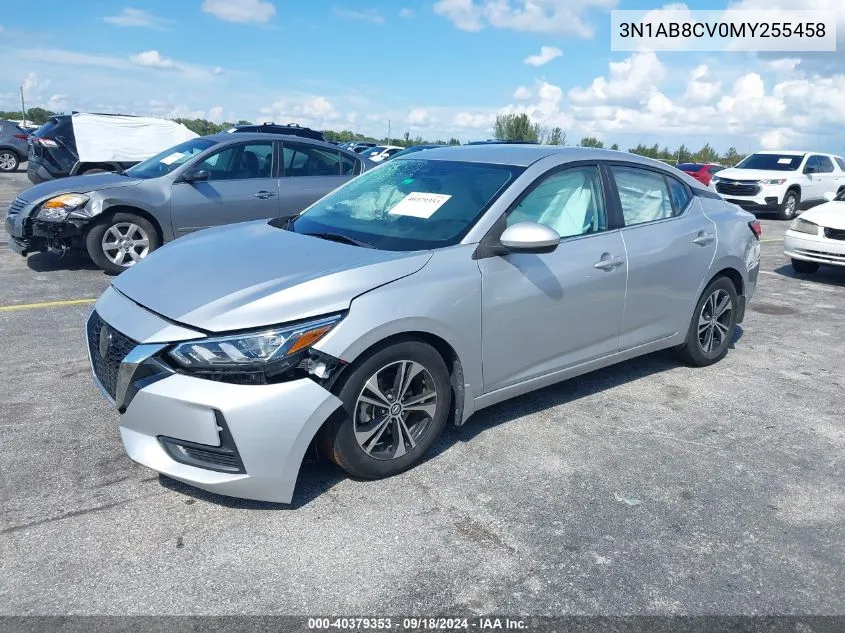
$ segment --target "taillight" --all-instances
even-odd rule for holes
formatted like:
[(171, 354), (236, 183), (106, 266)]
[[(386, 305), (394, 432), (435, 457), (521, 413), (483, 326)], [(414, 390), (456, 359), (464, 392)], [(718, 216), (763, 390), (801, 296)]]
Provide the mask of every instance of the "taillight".
[(51, 139), (44, 138), (40, 137), (33, 137), (34, 141), (45, 147), (55, 148), (59, 146), (57, 143)]
[(762, 232), (762, 228), (758, 220), (754, 220), (747, 223), (749, 227), (754, 234), (756, 238), (760, 239)]
[(24, 134), (14, 134), (13, 137), (21, 140), (27, 140), (28, 136)]

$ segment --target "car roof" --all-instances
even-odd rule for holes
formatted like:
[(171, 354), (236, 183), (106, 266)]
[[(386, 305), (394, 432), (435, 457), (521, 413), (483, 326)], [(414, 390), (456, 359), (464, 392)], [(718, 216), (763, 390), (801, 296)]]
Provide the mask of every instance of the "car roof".
[(583, 160), (621, 160), (628, 162), (665, 168), (675, 168), (662, 162), (626, 152), (606, 149), (558, 146), (554, 145), (504, 144), (480, 144), (478, 145), (448, 146), (432, 148), (426, 151), (423, 158), (410, 154), (398, 157), (398, 160), (442, 160), (499, 164), (526, 167), (546, 157), (556, 155), (567, 161)]
[(262, 132), (239, 132), (236, 134), (225, 132), (215, 134), (204, 137), (213, 139), (221, 143), (226, 142), (242, 142), (251, 140), (258, 141), (287, 141), (307, 144), (328, 149), (339, 150), (338, 146), (331, 143), (307, 137), (290, 134), (282, 134)]

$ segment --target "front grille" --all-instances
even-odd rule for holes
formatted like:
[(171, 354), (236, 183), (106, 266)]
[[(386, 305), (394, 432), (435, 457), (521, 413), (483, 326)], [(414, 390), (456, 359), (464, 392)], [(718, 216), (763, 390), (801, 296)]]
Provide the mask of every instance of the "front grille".
[(31, 218), (25, 218), (22, 225), (23, 233), (23, 238), (30, 238), (34, 236), (33, 225)]
[(27, 203), (17, 196), (10, 206), (7, 211), (7, 216), (16, 215), (21, 211), (26, 204)]
[(824, 233), (825, 237), (836, 240), (841, 240), (845, 241), (845, 230), (841, 229), (825, 228)]
[[(92, 312), (87, 324), (87, 333), (90, 357), (94, 374), (112, 398), (116, 397), (117, 378), (120, 365), (123, 360), (137, 344), (136, 342), (106, 324), (99, 316), (96, 311)], [(104, 356), (100, 351), (101, 345), (100, 337), (104, 328), (109, 328), (105, 334), (102, 347), (106, 347)]]
[(760, 188), (756, 182), (740, 181), (730, 181), (722, 180), (716, 184), (716, 189), (718, 193), (723, 194), (730, 195), (753, 196), (760, 192)]
[(813, 258), (817, 260), (824, 260), (838, 264), (845, 264), (845, 255), (841, 254), (814, 250), (803, 248), (796, 248), (792, 250), (797, 254)]

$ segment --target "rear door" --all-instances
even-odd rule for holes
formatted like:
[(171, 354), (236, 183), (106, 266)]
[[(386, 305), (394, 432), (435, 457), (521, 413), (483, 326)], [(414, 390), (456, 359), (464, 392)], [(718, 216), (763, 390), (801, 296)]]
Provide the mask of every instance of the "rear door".
[(281, 176), (279, 187), (280, 213), (284, 217), (296, 215), (311, 204), (361, 172), (361, 164), (359, 160), (336, 148), (331, 148), (294, 141), (284, 141), (282, 145)]
[(239, 222), (277, 217), (279, 213), (278, 183), (277, 172), (278, 144), (271, 141), (252, 141), (228, 145), (193, 166), (190, 171), (206, 170), (210, 173), (207, 181), (193, 182), (178, 181), (173, 184), (171, 192), (171, 214), (174, 232), (177, 237), (202, 228)]
[[(804, 174), (806, 179), (802, 187), (802, 201), (818, 201), (823, 199), (824, 194), (828, 177), (824, 170), (826, 168), (820, 155), (810, 155), (807, 160), (804, 167)], [(832, 171), (832, 163), (830, 167)]]
[(716, 251), (717, 242), (716, 225), (704, 215), (699, 204), (689, 188), (679, 180), (659, 170), (625, 164), (611, 164), (609, 168), (612, 185), (615, 189), (614, 203), (619, 205), (624, 223), (621, 233), (628, 257), (627, 299), (620, 337), (620, 349), (625, 350), (666, 338), (688, 327), (694, 304), (705, 280)]
[(819, 155), (818, 159), (819, 165), (819, 171), (816, 175), (820, 183), (820, 193), (819, 198), (824, 199), (825, 194), (830, 193), (836, 194), (839, 188), (842, 184), (842, 175), (838, 168), (830, 157), (825, 155)]

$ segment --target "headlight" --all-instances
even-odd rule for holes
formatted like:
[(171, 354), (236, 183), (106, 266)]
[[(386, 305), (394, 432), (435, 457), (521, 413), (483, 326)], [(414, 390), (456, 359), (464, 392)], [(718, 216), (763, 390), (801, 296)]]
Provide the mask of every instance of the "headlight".
[[(168, 356), (180, 367), (191, 373), (216, 379), (248, 384), (265, 384), (273, 378), (294, 368), (302, 361), (307, 350), (327, 333), (340, 321), (342, 315), (334, 315), (301, 324), (242, 334), (184, 342), (169, 351)], [(231, 376), (232, 380), (227, 380), (227, 375)]]
[(42, 204), (37, 214), (37, 218), (41, 220), (61, 222), (65, 220), (69, 213), (83, 206), (88, 202), (89, 198), (82, 194), (71, 193), (67, 194), (63, 194), (48, 200)]
[(721, 181), (721, 178), (715, 176), (711, 178), (711, 183), (715, 184)]
[(780, 185), (785, 183), (787, 179), (766, 179), (758, 181), (760, 185)]
[(792, 221), (790, 228), (793, 231), (816, 235), (818, 234), (819, 225), (804, 219), (798, 218)]

